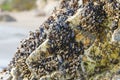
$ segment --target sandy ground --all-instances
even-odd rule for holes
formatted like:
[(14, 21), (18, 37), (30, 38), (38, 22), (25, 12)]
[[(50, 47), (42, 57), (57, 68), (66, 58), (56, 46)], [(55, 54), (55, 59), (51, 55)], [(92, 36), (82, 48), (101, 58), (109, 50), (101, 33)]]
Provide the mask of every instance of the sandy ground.
[(48, 18), (45, 16), (43, 16), (39, 17), (35, 16), (35, 12), (33, 11), (28, 11), (30, 12), (25, 11), (23, 12), (19, 12), (19, 13), (17, 12), (7, 13), (14, 17), (17, 21), (15, 22), (0, 22), (0, 68), (6, 67), (12, 58), (16, 50), (18, 45), (19, 45), (20, 41), (28, 36), (29, 31), (36, 31), (34, 30), (39, 29), (40, 25)]

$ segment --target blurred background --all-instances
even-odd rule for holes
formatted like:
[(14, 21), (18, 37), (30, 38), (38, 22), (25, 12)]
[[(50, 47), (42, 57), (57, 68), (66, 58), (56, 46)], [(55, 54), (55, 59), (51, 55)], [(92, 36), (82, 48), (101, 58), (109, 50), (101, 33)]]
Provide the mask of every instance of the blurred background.
[(0, 0), (0, 70), (8, 65), (10, 61), (14, 55), (16, 50), (19, 45), (20, 41), (28, 36), (29, 31), (36, 31), (34, 30), (39, 28), (39, 27), (47, 18), (52, 12), (53, 8), (58, 5), (58, 1), (60, 0)]

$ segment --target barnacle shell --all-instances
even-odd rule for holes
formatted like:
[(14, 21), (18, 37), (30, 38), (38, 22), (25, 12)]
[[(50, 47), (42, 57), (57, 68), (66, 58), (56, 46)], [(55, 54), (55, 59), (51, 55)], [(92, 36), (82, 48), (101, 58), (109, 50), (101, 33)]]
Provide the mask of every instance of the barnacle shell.
[(18, 49), (15, 55), (15, 56), (7, 69), (12, 72), (11, 73), (12, 80), (16, 80), (20, 79), (22, 80), (26, 79), (31, 80), (35, 79), (38, 80), (105, 80), (111, 80), (111, 79), (115, 80), (120, 77), (120, 42), (120, 23), (119, 19), (120, 15), (119, 12), (120, 4), (119, 0), (110, 0), (112, 1), (104, 0), (61, 0), (61, 4), (60, 5), (46, 21), (43, 25), (42, 24), (40, 30), (41, 31), (37, 30), (34, 32), (30, 32), (30, 37), (21, 42), (21, 46)]

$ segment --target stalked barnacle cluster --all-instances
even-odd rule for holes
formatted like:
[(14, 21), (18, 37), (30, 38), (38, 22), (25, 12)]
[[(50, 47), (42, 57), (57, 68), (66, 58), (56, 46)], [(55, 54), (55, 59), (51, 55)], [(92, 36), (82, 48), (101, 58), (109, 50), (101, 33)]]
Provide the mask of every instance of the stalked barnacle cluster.
[(116, 76), (120, 76), (119, 74), (120, 66), (120, 23), (120, 4), (119, 0), (61, 0), (61, 2), (58, 7), (55, 8), (55, 9), (49, 18), (41, 25), (39, 29), (34, 32), (30, 32), (30, 34), (28, 38), (22, 41), (16, 52), (16, 53), (7, 70), (9, 71), (11, 76), (11, 80), (105, 80), (103, 79), (109, 80), (113, 78), (115, 80)]

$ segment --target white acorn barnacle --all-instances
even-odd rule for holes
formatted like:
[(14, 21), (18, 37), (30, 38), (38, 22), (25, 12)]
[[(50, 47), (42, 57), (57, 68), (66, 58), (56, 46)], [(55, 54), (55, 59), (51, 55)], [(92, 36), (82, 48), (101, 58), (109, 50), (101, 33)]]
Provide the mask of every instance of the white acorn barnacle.
[(55, 78), (56, 77), (60, 78), (62, 76), (62, 72), (60, 71), (56, 71), (51, 74), (51, 78)]
[(61, 64), (63, 61), (62, 56), (61, 55), (57, 55), (57, 58)]
[(78, 26), (81, 19), (79, 18), (81, 17), (79, 17), (83, 9), (81, 7), (76, 13), (76, 14), (66, 20), (66, 22), (69, 22), (71, 27)]
[(112, 36), (112, 42), (119, 42), (120, 40), (120, 29), (116, 29), (118, 30), (115, 30)]
[(38, 80), (51, 80), (51, 79), (50, 75), (45, 75), (47, 76), (43, 76)]
[(118, 28), (118, 22), (117, 21), (113, 21), (111, 27), (112, 30), (114, 30)]
[(13, 67), (15, 68), (12, 68), (10, 74), (11, 72), (12, 78), (13, 76), (12, 80), (17, 80), (19, 77), (20, 73), (17, 67)]

